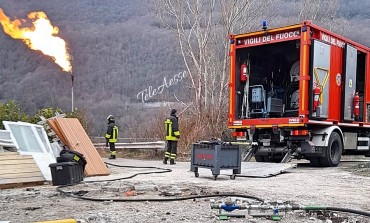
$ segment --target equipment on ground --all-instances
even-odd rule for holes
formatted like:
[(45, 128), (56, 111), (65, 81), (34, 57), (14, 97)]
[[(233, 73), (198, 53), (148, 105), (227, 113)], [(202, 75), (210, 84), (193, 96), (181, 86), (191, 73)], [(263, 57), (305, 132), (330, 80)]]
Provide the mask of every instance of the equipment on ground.
[[(252, 203), (248, 202), (246, 203), (242, 202), (242, 203), (234, 201), (229, 197), (222, 203), (211, 203), (211, 209), (218, 209), (219, 213), (217, 215), (220, 220), (227, 220), (231, 217), (238, 217), (247, 218), (248, 216), (261, 218), (262, 217), (276, 221), (282, 220), (283, 215), (280, 213), (283, 211), (285, 212), (285, 216), (288, 210), (294, 210), (292, 209), (298, 210), (298, 208), (294, 206), (280, 202), (269, 203), (255, 202)], [(236, 214), (231, 212), (236, 210), (247, 210), (246, 214), (240, 212)]]
[[(270, 202), (266, 201), (260, 202), (250, 201), (243, 199), (239, 199), (236, 197), (227, 197), (224, 202), (219, 202), (211, 201), (211, 209), (217, 209), (220, 211), (217, 215), (220, 220), (227, 220), (231, 217), (239, 217), (243, 218), (254, 217), (264, 217), (274, 221), (280, 221), (285, 215), (286, 217), (288, 211), (295, 211), (300, 210), (316, 212), (323, 211), (329, 211), (350, 213), (360, 215), (366, 216), (370, 217), (370, 213), (365, 211), (351, 209), (345, 208), (334, 207), (320, 206), (306, 206), (298, 204), (294, 204), (290, 202), (284, 202), (280, 201)], [(230, 213), (236, 211), (239, 213)], [(247, 210), (243, 211), (240, 210)]]
[(229, 143), (224, 143), (216, 141), (214, 142), (204, 142), (196, 143), (192, 145), (191, 154), (191, 171), (195, 172), (195, 177), (199, 177), (198, 168), (204, 168), (211, 169), (214, 181), (216, 180), (221, 170), (231, 169), (233, 172), (229, 179), (235, 179), (236, 175), (241, 173), (241, 148), (237, 145), (232, 145)]
[(79, 152), (68, 149), (64, 149), (60, 152), (60, 156), (56, 158), (58, 163), (65, 162), (76, 162), (81, 166), (83, 171), (84, 171), (87, 164), (87, 162), (83, 154), (79, 153)]
[(229, 34), (230, 46), (230, 95), (228, 121), (228, 127), (235, 130), (232, 135), (239, 141), (252, 141), (248, 159), (254, 156), (257, 162), (288, 162), (293, 158), (309, 160), (312, 166), (330, 167), (339, 165), (342, 154), (352, 154), (370, 156), (370, 62), (370, 49), (355, 42), (317, 26), (308, 21), (304, 21), (300, 24), (271, 29), (265, 27), (263, 32), (259, 31), (237, 35)]
[(52, 182), (53, 186), (64, 185), (69, 185), (76, 184), (82, 181), (83, 181), (83, 170), (81, 165), (80, 165), (76, 162), (62, 162), (58, 163), (53, 163), (49, 165), (51, 172), (52, 178)]

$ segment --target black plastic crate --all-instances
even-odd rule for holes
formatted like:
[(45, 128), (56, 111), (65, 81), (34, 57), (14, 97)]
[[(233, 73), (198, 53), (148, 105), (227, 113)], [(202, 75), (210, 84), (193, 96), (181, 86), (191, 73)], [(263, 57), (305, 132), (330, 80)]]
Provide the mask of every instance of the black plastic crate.
[(234, 180), (236, 175), (241, 173), (241, 149), (238, 145), (234, 145), (223, 143), (196, 143), (192, 145), (191, 162), (191, 172), (192, 170), (197, 178), (199, 175), (198, 168), (206, 168), (211, 169), (215, 181), (221, 170), (226, 169), (233, 169), (233, 174), (229, 177)]
[(83, 181), (83, 167), (76, 162), (62, 162), (58, 163), (53, 163), (49, 165), (51, 172), (52, 178), (52, 182), (53, 186), (64, 185), (70, 185), (78, 183), (82, 181)]

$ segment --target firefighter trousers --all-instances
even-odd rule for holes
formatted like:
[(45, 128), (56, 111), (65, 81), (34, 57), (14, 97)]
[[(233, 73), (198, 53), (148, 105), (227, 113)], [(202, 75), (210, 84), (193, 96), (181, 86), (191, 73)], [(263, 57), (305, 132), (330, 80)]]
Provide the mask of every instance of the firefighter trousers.
[(173, 141), (169, 140), (167, 142), (167, 149), (165, 153), (165, 160), (171, 159), (169, 160), (175, 160), (177, 155), (177, 141)]
[(116, 152), (115, 143), (113, 143), (109, 142), (110, 151), (110, 155), (112, 156), (116, 156)]

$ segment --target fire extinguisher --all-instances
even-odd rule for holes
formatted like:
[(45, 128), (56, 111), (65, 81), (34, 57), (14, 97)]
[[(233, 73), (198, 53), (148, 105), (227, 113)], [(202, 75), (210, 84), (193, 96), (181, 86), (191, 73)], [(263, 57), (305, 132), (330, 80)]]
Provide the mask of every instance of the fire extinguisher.
[(240, 81), (242, 82), (246, 82), (248, 79), (248, 67), (246, 62), (245, 62), (241, 65), (240, 72)]
[(359, 102), (360, 104), (360, 98), (358, 94), (358, 92), (356, 92), (353, 99), (353, 110), (354, 116), (356, 121), (358, 121), (360, 109)]
[(317, 85), (314, 90), (313, 92), (314, 94), (313, 107), (313, 111), (316, 111), (317, 108), (320, 104), (320, 100), (321, 90), (319, 86)]

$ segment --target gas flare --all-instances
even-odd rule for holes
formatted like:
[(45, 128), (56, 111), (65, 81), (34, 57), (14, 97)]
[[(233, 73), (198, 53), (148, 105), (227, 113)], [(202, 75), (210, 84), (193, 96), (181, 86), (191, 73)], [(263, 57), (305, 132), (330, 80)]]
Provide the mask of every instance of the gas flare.
[(11, 37), (15, 39), (19, 39), (23, 41), (28, 47), (34, 50), (39, 50), (46, 55), (51, 56), (55, 63), (59, 65), (64, 71), (68, 72), (72, 72), (71, 58), (67, 50), (65, 41), (61, 38), (57, 36), (59, 29), (58, 27), (51, 25), (51, 23), (47, 16), (44, 12), (32, 12), (28, 14), (28, 17), (31, 21), (33, 25), (32, 27), (23, 27), (22, 24), (23, 20), (16, 19), (12, 21), (4, 12), (0, 7), (0, 22), (3, 27), (5, 33)]

